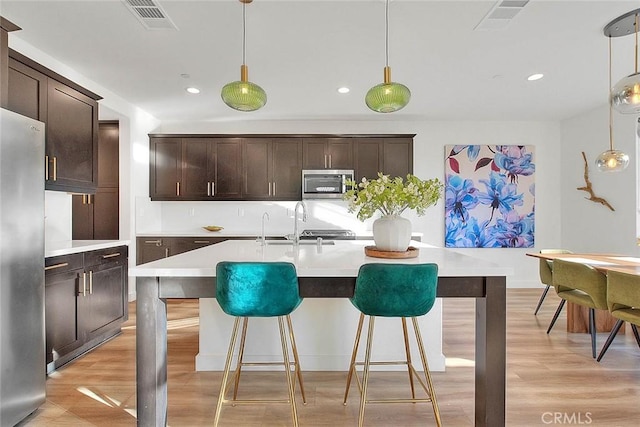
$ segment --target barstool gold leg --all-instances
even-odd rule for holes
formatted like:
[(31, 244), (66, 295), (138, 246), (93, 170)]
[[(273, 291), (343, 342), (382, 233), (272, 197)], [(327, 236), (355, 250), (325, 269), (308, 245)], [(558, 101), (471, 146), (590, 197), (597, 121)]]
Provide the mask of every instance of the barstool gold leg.
[(360, 316), (358, 325), (353, 349), (350, 364), (350, 366), (347, 378), (347, 382), (344, 396), (343, 405), (346, 405), (352, 377), (355, 371), (356, 361), (356, 357), (360, 342), (360, 339), (365, 315), (361, 313)]
[(423, 366), (426, 381), (428, 386), (429, 392), (429, 396), (431, 400), (434, 413), (435, 420), (438, 427), (441, 427), (442, 423), (437, 402), (435, 390), (433, 385), (430, 372), (420, 331), (418, 323), (417, 318), (413, 317), (412, 320), (414, 330)]
[(375, 316), (369, 316), (369, 320), (367, 340), (364, 365), (363, 382), (360, 405), (359, 414), (358, 427), (364, 427), (364, 418), (365, 408), (367, 396), (367, 391), (370, 368), (371, 351), (373, 336)]
[[(241, 336), (239, 352), (237, 358), (237, 363), (235, 373), (234, 390), (233, 397), (233, 401), (237, 400), (237, 395), (238, 391), (241, 372), (246, 339), (246, 335), (248, 326), (248, 317), (243, 317), (243, 324)], [(232, 405), (235, 406), (235, 404)]]
[(239, 326), (240, 318), (236, 317), (229, 346), (229, 348), (225, 364), (222, 381), (221, 388), (219, 395), (216, 411), (214, 419), (214, 427), (217, 427), (219, 422), (227, 384), (234, 348), (236, 343)]
[(411, 353), (410, 349), (406, 319), (407, 318), (401, 317), (404, 340), (406, 359), (410, 385), (412, 399), (415, 399), (415, 391), (413, 375), (412, 368), (411, 370), (412, 364)]
[(288, 350), (287, 341), (284, 324), (283, 317), (285, 316), (279, 316), (278, 320), (283, 356), (283, 363), (285, 368), (285, 372), (287, 381), (288, 389), (294, 427), (298, 427), (297, 409), (295, 403), (295, 396), (294, 392), (293, 379), (290, 368), (290, 358)]
[[(289, 315), (286, 316), (289, 333), (289, 337), (291, 342), (294, 360), (295, 366), (295, 370), (300, 386), (301, 393), (304, 405), (306, 405), (306, 397), (305, 393), (303, 380), (301, 372), (298, 353), (294, 334), (291, 319)], [(294, 382), (294, 393), (295, 391), (295, 380)]]

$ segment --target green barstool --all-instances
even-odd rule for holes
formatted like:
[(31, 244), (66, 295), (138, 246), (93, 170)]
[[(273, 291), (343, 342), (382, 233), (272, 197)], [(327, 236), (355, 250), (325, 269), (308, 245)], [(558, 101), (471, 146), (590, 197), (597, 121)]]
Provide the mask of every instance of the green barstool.
[[(300, 386), (303, 402), (306, 403), (300, 366), (290, 316), (303, 299), (299, 296), (297, 273), (293, 264), (285, 262), (219, 262), (216, 267), (216, 298), (223, 311), (232, 316), (236, 317), (228, 350), (214, 422), (214, 426), (218, 426), (227, 389), (231, 365), (241, 319), (244, 319), (235, 372), (235, 380), (232, 404), (283, 403), (290, 403), (294, 427), (299, 425), (295, 401), (295, 380), (291, 373), (291, 366), (294, 367)], [(289, 400), (238, 400), (237, 395), (242, 365), (283, 365), (285, 371), (289, 396)], [(262, 362), (244, 363), (243, 357), (248, 321), (248, 317), (277, 317), (278, 321), (284, 362)], [(291, 361), (287, 339), (287, 328), (293, 355), (293, 361)]]
[[(354, 374), (361, 394), (358, 426), (363, 427), (365, 407), (368, 403), (396, 402), (401, 403), (431, 402), (437, 426), (442, 426), (434, 388), (431, 379), (417, 318), (429, 312), (435, 302), (438, 273), (438, 266), (434, 264), (391, 264), (374, 263), (361, 265), (356, 282), (354, 295), (350, 302), (361, 312), (353, 349), (344, 398), (344, 404), (346, 405), (351, 381)], [(371, 400), (367, 399), (368, 382), (371, 365), (407, 365), (411, 392), (411, 399), (397, 399)], [(371, 361), (371, 350), (376, 316), (401, 318), (404, 338), (406, 361)], [(406, 318), (411, 318), (416, 339), (424, 371), (425, 380), (424, 382), (412, 364)], [(368, 331), (364, 362), (356, 361), (365, 316), (369, 316)], [(426, 394), (426, 398), (415, 398), (414, 378), (418, 380)], [(355, 366), (364, 366), (362, 382), (357, 374)]]

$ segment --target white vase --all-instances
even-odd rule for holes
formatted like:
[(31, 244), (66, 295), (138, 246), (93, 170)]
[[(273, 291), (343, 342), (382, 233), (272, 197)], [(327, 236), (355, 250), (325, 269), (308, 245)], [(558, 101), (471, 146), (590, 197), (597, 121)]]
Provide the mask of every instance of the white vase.
[(373, 221), (373, 236), (377, 250), (388, 251), (406, 251), (409, 245), (411, 238), (411, 221), (400, 216), (394, 215), (387, 215)]

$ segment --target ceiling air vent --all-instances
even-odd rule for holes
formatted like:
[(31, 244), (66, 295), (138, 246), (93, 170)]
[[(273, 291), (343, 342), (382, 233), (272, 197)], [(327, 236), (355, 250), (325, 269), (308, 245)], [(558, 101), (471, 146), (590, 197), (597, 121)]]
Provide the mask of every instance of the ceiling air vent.
[(165, 29), (178, 30), (175, 25), (155, 0), (123, 0), (123, 2), (134, 15), (144, 26), (147, 30), (160, 30)]
[(502, 0), (497, 2), (483, 19), (478, 24), (473, 30), (498, 30), (506, 28), (510, 22), (527, 4), (530, 0)]

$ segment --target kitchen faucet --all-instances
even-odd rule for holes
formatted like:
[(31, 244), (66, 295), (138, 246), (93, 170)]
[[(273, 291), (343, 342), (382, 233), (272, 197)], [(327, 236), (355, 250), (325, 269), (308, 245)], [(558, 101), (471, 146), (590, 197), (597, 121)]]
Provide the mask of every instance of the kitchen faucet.
[(302, 209), (302, 221), (305, 222), (307, 221), (307, 212), (305, 203), (302, 201), (298, 201), (294, 209), (294, 224), (293, 241), (294, 245), (298, 245), (300, 238), (298, 231), (298, 209), (301, 205)]
[(265, 219), (268, 220), (270, 220), (269, 214), (266, 212), (264, 212), (262, 218), (262, 223), (261, 242), (260, 242), (263, 247), (266, 243), (265, 228)]

